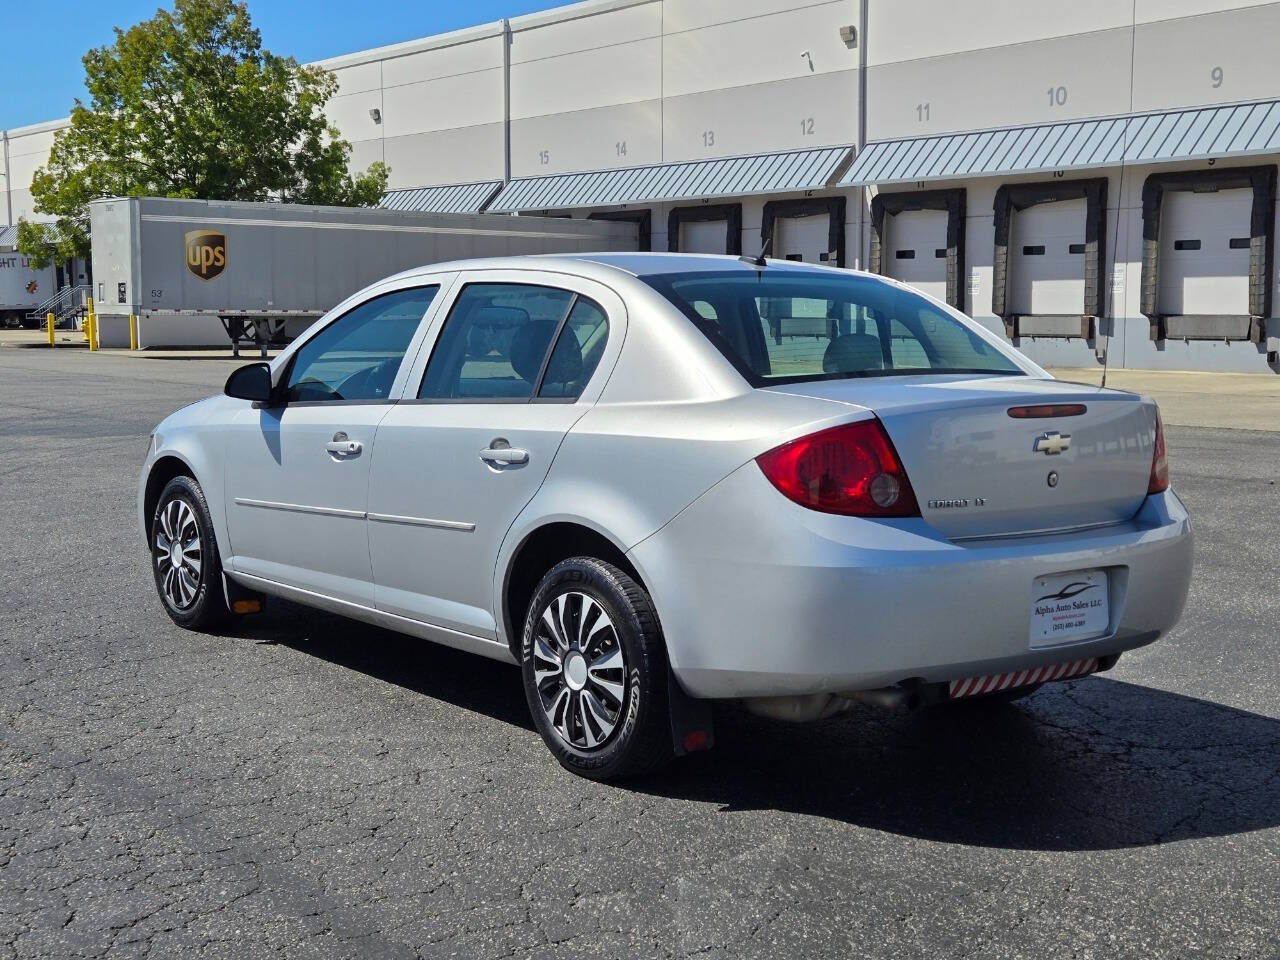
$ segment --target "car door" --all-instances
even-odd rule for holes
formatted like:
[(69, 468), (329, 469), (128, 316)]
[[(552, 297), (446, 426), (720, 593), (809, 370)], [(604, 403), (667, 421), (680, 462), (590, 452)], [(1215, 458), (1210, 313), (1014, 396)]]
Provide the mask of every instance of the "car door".
[(542, 483), (566, 432), (591, 405), (618, 353), (626, 320), (622, 301), (603, 285), (575, 278), (518, 271), (494, 271), (465, 274), (431, 348), (416, 391), (411, 388), (381, 424), (370, 484), (369, 529), (377, 608), (389, 614), (488, 639), (496, 637), (492, 587), (497, 553), (507, 531)]
[(441, 284), (419, 284), (379, 290), (347, 310), (299, 346), (288, 358), (278, 376), (279, 400), (239, 412), (228, 435), (224, 484), (231, 555), (227, 561), (231, 570), (348, 603), (373, 607), (366, 517), (369, 470), (376, 430), (405, 379), (405, 358), (426, 332), (423, 320)]

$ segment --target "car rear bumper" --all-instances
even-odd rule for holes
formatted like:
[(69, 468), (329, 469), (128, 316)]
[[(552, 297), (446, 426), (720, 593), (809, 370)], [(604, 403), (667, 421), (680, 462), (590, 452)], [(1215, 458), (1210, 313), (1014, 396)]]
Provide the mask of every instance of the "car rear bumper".
[[(1136, 517), (1122, 524), (1067, 533), (957, 543), (941, 537), (920, 518), (877, 521), (821, 514), (788, 502), (771, 487), (754, 463), (747, 463), (629, 553), (652, 595), (662, 622), (674, 673), (692, 696), (711, 698), (761, 697), (873, 689), (911, 680), (940, 682), (1110, 655), (1149, 643), (1177, 623), (1185, 601), (1192, 569), (1192, 532), (1187, 510), (1171, 491), (1147, 498)], [(1110, 621), (1104, 637), (1033, 650), (1029, 644), (1033, 578), (1095, 567), (1108, 571)]]

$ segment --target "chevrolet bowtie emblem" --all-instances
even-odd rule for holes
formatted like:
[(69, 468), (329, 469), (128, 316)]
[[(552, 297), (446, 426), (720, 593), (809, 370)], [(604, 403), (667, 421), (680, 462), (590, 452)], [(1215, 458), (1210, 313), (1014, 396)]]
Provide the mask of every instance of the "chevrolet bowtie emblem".
[(1035, 440), (1033, 448), (1034, 452), (1041, 452), (1047, 455), (1057, 455), (1070, 448), (1071, 434), (1062, 434), (1057, 431), (1047, 431)]

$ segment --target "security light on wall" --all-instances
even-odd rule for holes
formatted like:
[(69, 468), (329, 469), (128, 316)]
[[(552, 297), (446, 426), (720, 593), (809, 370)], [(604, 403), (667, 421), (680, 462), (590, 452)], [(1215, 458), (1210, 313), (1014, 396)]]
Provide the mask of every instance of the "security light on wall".
[(373, 108), (369, 110), (369, 116), (375, 124), (381, 124), (382, 120), (382, 115), (379, 108)]
[(857, 47), (857, 28), (851, 25), (840, 27), (839, 34), (842, 41), (849, 47)]

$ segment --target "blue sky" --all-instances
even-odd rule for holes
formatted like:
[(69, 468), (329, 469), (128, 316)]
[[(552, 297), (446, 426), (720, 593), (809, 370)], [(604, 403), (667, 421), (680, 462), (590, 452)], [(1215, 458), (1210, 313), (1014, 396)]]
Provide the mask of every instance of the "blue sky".
[[(90, 48), (113, 42), (113, 26), (126, 27), (152, 16), (160, 4), (155, 0), (102, 0), (96, 3), (67, 0), (5, 3), (3, 57), (0, 61), (0, 130), (67, 116), (76, 96), (84, 97), (82, 55)], [(329, 0), (249, 0), (250, 13), (268, 49), (304, 62), (415, 38), (561, 5), (565, 0)]]

